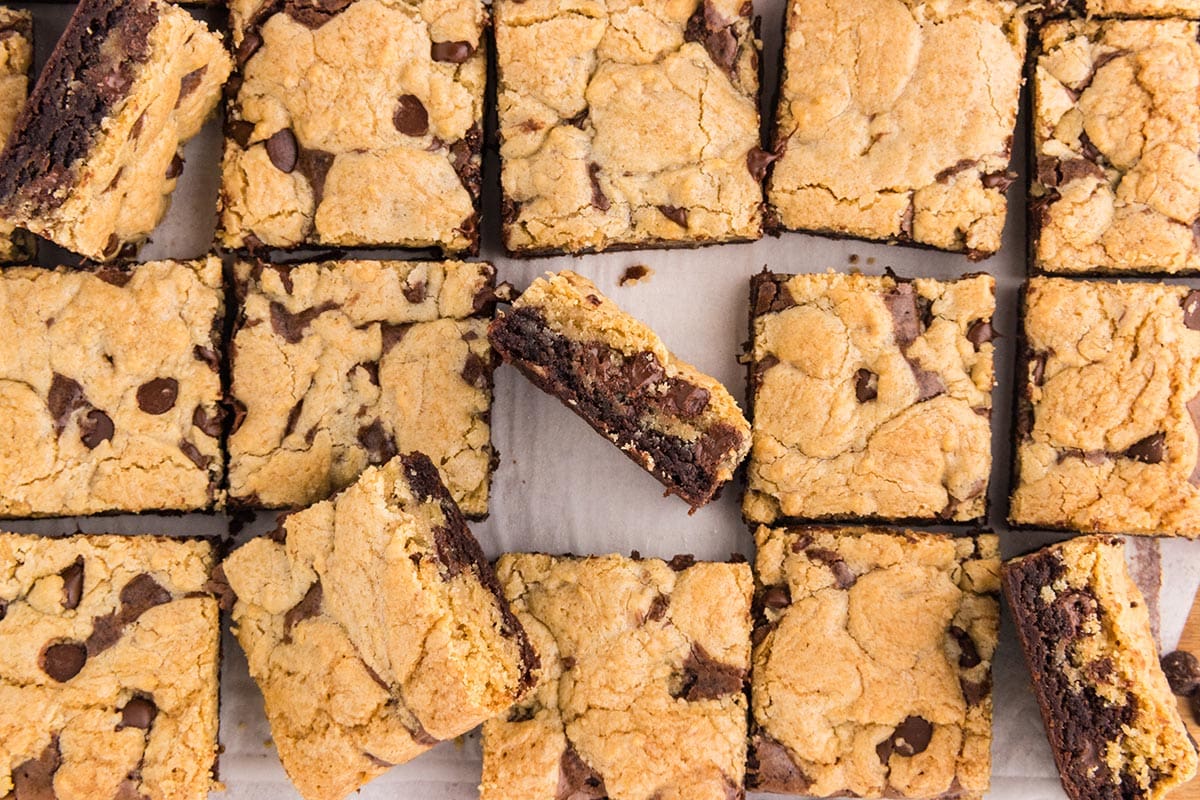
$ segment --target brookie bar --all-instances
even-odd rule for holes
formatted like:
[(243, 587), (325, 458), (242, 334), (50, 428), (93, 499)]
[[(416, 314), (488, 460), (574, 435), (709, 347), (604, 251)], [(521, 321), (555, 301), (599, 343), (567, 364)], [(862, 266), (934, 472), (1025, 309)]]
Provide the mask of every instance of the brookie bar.
[[(12, 9), (0, 6), (0, 149), (1, 151), (26, 101), (30, 76), (33, 66), (33, 17), (30, 11)], [(27, 232), (16, 230), (8, 221), (0, 221), (0, 264), (21, 262), (32, 257), (34, 250), (34, 242)]]

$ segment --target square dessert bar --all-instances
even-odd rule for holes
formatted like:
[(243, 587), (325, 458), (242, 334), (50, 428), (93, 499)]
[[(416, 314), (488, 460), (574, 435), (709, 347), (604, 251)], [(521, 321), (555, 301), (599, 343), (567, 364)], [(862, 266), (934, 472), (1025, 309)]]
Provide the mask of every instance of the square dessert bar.
[(1127, 800), (1161, 800), (1175, 787), (1188, 782), (1197, 772), (1197, 754), (1160, 665), (1144, 599), (1127, 571), (1122, 540), (1116, 538), (1088, 535), (1004, 563), (1003, 586), (1028, 666), (1064, 789), (1072, 800), (1123, 798)]
[(1200, 537), (1200, 294), (1181, 286), (1076, 281), (1058, 278), (1030, 279), (1023, 300), (1024, 340), (1016, 374), (1015, 477), (1009, 517), (1012, 525), (1089, 532)]
[(758, 586), (752, 684), (752, 725), (747, 785), (750, 789), (822, 797), (981, 798), (989, 787), (992, 702), (991, 664), (998, 640), (1000, 573), (998, 538), (989, 534), (957, 539), (948, 535), (865, 528), (759, 528), (756, 534)]
[(490, 479), (496, 458), (490, 439), (493, 357), (486, 333), (494, 304), (495, 270), (487, 263), (346, 261), (277, 266), (242, 262), (236, 268), (242, 305), (232, 348), (232, 401), (237, 413), (229, 442), (230, 501), (248, 507), (299, 507), (321, 500), (352, 482), (367, 465), (384, 463), (398, 452), (421, 451), (434, 461), (455, 500), (469, 517), (487, 516)]
[[(31, 12), (0, 7), (0, 149), (1, 151), (26, 101), (29, 79), (33, 65), (33, 21)], [(0, 220), (0, 264), (18, 262), (31, 258), (34, 250), (34, 242), (27, 232), (16, 230), (10, 222)]]
[(1008, 170), (1022, 79), (1026, 32), (1024, 10), (1010, 0), (885, 0), (871, 3), (788, 0), (774, 151), (778, 156), (766, 190), (775, 225), (787, 229), (930, 246), (982, 259), (999, 250), (1006, 213), (1006, 191), (1016, 176)]
[(1034, 81), (1033, 176), (1030, 187), (1031, 268), (1050, 273), (1192, 273), (1200, 270), (1200, 160), (1196, 157), (1200, 146), (1200, 22), (1177, 20), (1069, 20), (1050, 22), (1041, 29)]
[(759, 148), (759, 48), (756, 19), (749, 0), (647, 0), (634, 4), (601, 0), (497, 0), (495, 7), (504, 247), (516, 256), (705, 244), (758, 239), (762, 235), (761, 181), (770, 158)]
[(747, 563), (699, 563), (684, 555), (669, 561), (608, 556), (582, 558), (508, 553), (496, 565), (505, 592), (543, 659), (537, 690), (503, 716), (484, 723), (481, 800), (555, 800), (559, 798), (613, 798), (679, 800), (744, 797), (747, 714), (745, 687), (750, 655), (750, 610), (753, 580)]
[(674, 356), (650, 328), (624, 312), (585, 278), (569, 271), (535, 280), (506, 313), (500, 313), (490, 327), (490, 338), (497, 353), (527, 376), (537, 387), (555, 396), (694, 509), (711, 501), (730, 478), (750, 448), (750, 427), (733, 397), (722, 384)]
[(150, 262), (129, 270), (103, 269), (93, 273), (12, 267), (0, 273), (0, 449), (0, 517), (69, 516), (109, 512), (186, 511), (210, 509), (222, 502), (223, 461), (219, 445), (223, 418), (219, 360), (224, 300), (219, 259), (212, 257), (196, 262)]
[(751, 280), (750, 396), (752, 405), (753, 439), (743, 511), (747, 521), (770, 523), (783, 519), (856, 519), (968, 521), (985, 517), (991, 458), (994, 280), (983, 274), (948, 282), (855, 274), (780, 275), (764, 271)]
[(142, 242), (166, 213), (170, 195), (183, 168), (181, 150), (215, 108), (232, 65), (221, 38), (181, 8), (157, 0), (82, 0), (44, 69), (0, 159), (0, 215), (87, 258), (98, 261), (109, 260)]
[(0, 717), (0, 796), (8, 798), (161, 798), (165, 800), (204, 800), (215, 787), (218, 725), (219, 607), (209, 590), (214, 551), (208, 542), (148, 536), (79, 535), (60, 539), (0, 532), (0, 701), (6, 711)]
[(513, 615), (495, 575), (428, 457), (411, 453), (365, 471), (356, 483), (329, 500), (284, 517), (277, 532), (250, 541), (226, 558), (222, 570), (236, 599), (233, 608), (234, 631), (248, 657), (250, 673), (263, 692), (273, 737), (285, 770), (306, 800), (340, 800), (392, 766), (410, 760), (442, 740), (454, 738), (509, 707), (531, 688), (538, 660), (520, 623)]
[(482, 0), (342, 0), (330, 3), (278, 3), (265, 0), (230, 0), (231, 24), (239, 74), (231, 84), (222, 185), (219, 241), (229, 248), (294, 247), (306, 245), (379, 246), (440, 249), (444, 253), (477, 253), (488, 12)]

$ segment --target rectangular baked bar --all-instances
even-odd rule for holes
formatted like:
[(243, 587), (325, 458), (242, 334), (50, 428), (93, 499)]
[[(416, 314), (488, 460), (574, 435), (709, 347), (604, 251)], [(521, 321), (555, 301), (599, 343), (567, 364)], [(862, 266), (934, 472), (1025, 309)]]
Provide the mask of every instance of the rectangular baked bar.
[(981, 798), (989, 787), (992, 702), (991, 665), (998, 641), (1000, 576), (999, 539), (992, 535), (956, 538), (949, 535), (867, 528), (760, 528), (756, 531), (758, 582), (752, 680), (752, 727), (747, 785), (749, 789), (820, 797)]
[(1189, 537), (1200, 537), (1200, 292), (1176, 285), (1035, 278), (1028, 282), (1022, 302), (1024, 330), (1016, 376), (1015, 471), (1009, 518), (1014, 525), (1047, 529)]
[(495, 2), (499, 123), (504, 245), (513, 256), (707, 244), (758, 239), (762, 235), (761, 181), (769, 159), (759, 146), (759, 44), (752, 4), (746, 0), (649, 0), (633, 5), (591, 0), (499, 0)]
[(1119, 797), (1128, 800), (1158, 800), (1196, 775), (1197, 755), (1159, 662), (1144, 598), (1127, 572), (1122, 539), (1086, 535), (1004, 563), (1003, 584), (1065, 791), (1072, 800), (1096, 800)]
[(747, 701), (744, 690), (749, 665), (752, 577), (748, 564), (694, 562), (689, 556), (667, 561), (610, 556), (580, 558), (530, 554), (505, 554), (497, 564), (500, 580), (518, 618), (525, 624), (543, 660), (536, 692), (501, 716), (484, 723), (481, 800), (550, 800), (594, 798), (728, 798), (742, 798), (746, 748)]
[(285, 770), (305, 800), (339, 800), (395, 765), (408, 761), (443, 740), (457, 737), (521, 699), (532, 686), (539, 661), (521, 624), (513, 614), (492, 569), (428, 458), (419, 453), (400, 455), (381, 467), (369, 467), (356, 483), (333, 498), (282, 518), (280, 529), (236, 549), (223, 563), (223, 573), (236, 600), (232, 610), (234, 631), (248, 657), (250, 673), (262, 691), (274, 742)]
[[(28, 85), (33, 66), (33, 17), (30, 11), (0, 7), (0, 149), (2, 149), (27, 99)], [(34, 240), (27, 232), (18, 230), (8, 221), (0, 220), (0, 264), (15, 263), (32, 259), (34, 252)]]
[(0, 159), (0, 215), (93, 261), (107, 261), (138, 246), (162, 219), (183, 164), (180, 151), (214, 109), (232, 65), (221, 38), (184, 10), (159, 0), (82, 0), (44, 69)]
[(241, 308), (233, 343), (231, 396), (238, 413), (228, 444), (230, 500), (246, 507), (299, 507), (321, 500), (352, 482), (367, 465), (384, 463), (398, 452), (421, 451), (434, 461), (455, 500), (469, 517), (487, 516), (490, 481), (496, 458), (490, 438), (493, 356), (486, 334), (494, 305), (495, 269), (488, 263), (440, 262), (346, 261), (275, 265), (242, 261), (236, 268)]
[(750, 446), (750, 428), (733, 397), (719, 382), (672, 355), (657, 334), (604, 297), (591, 281), (573, 272), (565, 271), (535, 280), (490, 326), (490, 338), (497, 353), (544, 391), (555, 396), (694, 509), (711, 501), (743, 460)]
[(231, 85), (222, 183), (219, 241), (228, 248), (294, 247), (316, 245), (436, 248), (447, 254), (478, 252), (480, 181), (488, 12), (482, 0), (342, 0), (330, 3), (278, 3), (265, 0), (230, 0), (231, 26), (239, 73)]
[(219, 363), (224, 299), (219, 258), (213, 257), (194, 262), (151, 262), (126, 270), (107, 268), (93, 273), (13, 267), (0, 273), (0, 409), (0, 517), (70, 516), (114, 512), (209, 510), (222, 502), (223, 459), (219, 445), (223, 418)]
[(1200, 22), (1180, 19), (1159, 20), (1061, 20), (1048, 23), (1040, 30), (1034, 77), (1033, 167), (1030, 187), (1029, 224), (1033, 270), (1049, 273), (1193, 273), (1200, 270), (1200, 244), (1195, 232), (1200, 219), (1200, 88)]
[(208, 542), (148, 536), (79, 535), (60, 539), (0, 532), (0, 704), (0, 796), (8, 798), (153, 798), (165, 800), (204, 800), (216, 786), (218, 718), (219, 608), (208, 587), (214, 552)]
[(779, 520), (857, 519), (967, 521), (984, 518), (991, 461), (991, 395), (994, 383), (992, 315), (995, 309), (994, 278), (982, 274), (953, 281), (842, 274), (781, 275), (764, 271), (751, 280), (750, 398), (753, 421), (753, 441), (742, 513), (749, 522), (773, 523)]

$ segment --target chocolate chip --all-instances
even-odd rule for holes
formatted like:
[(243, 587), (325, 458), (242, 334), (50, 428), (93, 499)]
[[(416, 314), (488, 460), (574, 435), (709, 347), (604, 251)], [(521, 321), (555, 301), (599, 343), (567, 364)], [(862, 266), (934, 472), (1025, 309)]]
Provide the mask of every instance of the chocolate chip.
[(670, 604), (670, 598), (662, 594), (657, 594), (651, 604), (646, 615), (646, 620), (651, 621), (656, 621), (661, 620), (665, 616)]
[(746, 780), (748, 788), (800, 795), (807, 794), (812, 784), (811, 779), (806, 775), (787, 749), (781, 744), (764, 733), (758, 732), (752, 737), (748, 754)]
[(644, 265), (633, 265), (626, 268), (619, 279), (619, 285), (624, 286), (636, 283), (646, 277), (650, 274), (650, 268)]
[(685, 419), (691, 419), (697, 417), (707, 408), (710, 398), (710, 394), (708, 390), (679, 379), (671, 379), (666, 395), (662, 398), (664, 407)]
[(197, 406), (194, 410), (192, 417), (193, 426), (212, 438), (218, 438), (221, 433), (223, 414), (220, 408), (215, 408), (211, 413), (205, 406)]
[(748, 151), (746, 159), (747, 169), (755, 180), (760, 183), (765, 179), (769, 166), (780, 157), (777, 154), (767, 151), (755, 146)]
[(399, 324), (381, 323), (380, 327), (382, 342), (382, 354), (385, 355), (397, 344), (403, 339), (411, 327), (411, 324)]
[(568, 741), (567, 747), (560, 760), (559, 769), (559, 780), (555, 795), (555, 800), (607, 800), (608, 796), (604, 781), (598, 772), (581, 759), (573, 744)]
[(893, 339), (902, 350), (906, 350), (922, 333), (922, 316), (918, 308), (917, 295), (911, 283), (903, 282), (883, 296), (883, 301), (893, 320)]
[(321, 613), (323, 600), (323, 590), (322, 585), (319, 580), (312, 584), (300, 602), (286, 612), (284, 620), (284, 628), (285, 640), (290, 641), (293, 628), (302, 621), (313, 618)]
[(120, 598), (122, 604), (121, 617), (127, 624), (137, 619), (148, 610), (171, 601), (171, 594), (149, 574), (141, 573), (126, 584), (121, 591)]
[(77, 675), (82, 669), (86, 662), (88, 655), (87, 649), (83, 644), (76, 642), (59, 642), (48, 646), (42, 651), (39, 661), (40, 666), (44, 672), (57, 682), (64, 683)]
[(236, 57), (236, 61), (239, 68), (243, 67), (262, 45), (263, 41), (261, 35), (256, 31), (252, 30), (247, 32), (237, 50)]
[(1081, 151), (1085, 158), (1094, 164), (1100, 164), (1103, 160), (1103, 155), (1091, 140), (1086, 131), (1080, 133), (1080, 143)]
[(754, 280), (752, 284), (754, 307), (754, 315), (759, 316), (769, 313), (776, 313), (797, 305), (785, 283), (773, 280), (769, 274), (761, 273)]
[(603, 193), (599, 178), (599, 174), (601, 170), (600, 166), (594, 162), (588, 164), (588, 172), (592, 187), (592, 205), (602, 212), (606, 212), (611, 208), (611, 203), (607, 196)]
[(139, 386), (136, 394), (138, 406), (145, 413), (153, 415), (161, 415), (173, 408), (177, 400), (179, 385), (177, 380), (173, 378), (156, 378)]
[(111, 285), (121, 288), (127, 285), (133, 276), (132, 272), (126, 269), (108, 266), (97, 270), (92, 274), (97, 278)]
[(960, 649), (959, 666), (965, 669), (970, 669), (980, 664), (981, 660), (975, 642), (965, 630), (958, 626), (950, 626), (949, 633)]
[(694, 644), (684, 664), (684, 678), (682, 687), (677, 697), (681, 697), (690, 702), (715, 699), (742, 691), (747, 671), (740, 667), (723, 663), (715, 659), (699, 644)]
[(724, 19), (711, 0), (705, 0), (689, 19), (685, 28), (684, 39), (688, 42), (697, 42), (703, 45), (712, 61), (732, 78), (740, 46), (732, 29), (732, 21)]
[(861, 367), (855, 374), (855, 395), (859, 403), (864, 403), (875, 400), (878, 395), (878, 376), (869, 370)]
[(1161, 463), (1164, 457), (1165, 441), (1165, 433), (1159, 432), (1140, 440), (1126, 450), (1123, 456), (1149, 464), (1156, 464)]
[(14, 768), (11, 777), (14, 789), (4, 800), (57, 800), (54, 785), (54, 777), (61, 764), (61, 755), (58, 735), (54, 735), (39, 757), (27, 760)]
[(184, 159), (179, 154), (175, 154), (172, 159), (165, 174), (166, 180), (172, 180), (177, 178), (182, 174), (185, 163)]
[(474, 352), (470, 352), (467, 356), (460, 375), (467, 384), (479, 390), (486, 390), (490, 384), (492, 371), (490, 362)]
[(393, 118), (394, 127), (401, 133), (413, 137), (423, 137), (428, 133), (429, 125), (429, 119), (427, 110), (419, 98), (410, 94), (399, 96)]
[(0, 622), (6, 617), (8, 606), (8, 601), (0, 599)]
[(83, 587), (84, 571), (84, 561), (81, 555), (73, 563), (62, 570), (59, 574), (63, 583), (63, 607), (67, 610), (73, 610), (77, 608), (81, 600)]
[(426, 282), (423, 280), (419, 280), (411, 284), (406, 283), (402, 288), (402, 292), (405, 297), (410, 303), (417, 304), (423, 303), (426, 298)]
[(366, 374), (370, 382), (377, 387), (381, 386), (379, 372), (379, 363), (375, 361), (359, 362), (351, 371), (352, 373), (354, 369), (362, 369)]
[(946, 183), (954, 176), (962, 172), (977, 166), (979, 164), (978, 160), (972, 159), (961, 159), (953, 165), (941, 171), (935, 175), (935, 181), (939, 183)]
[(177, 444), (180, 450), (196, 467), (202, 470), (206, 470), (211, 464), (213, 459), (200, 451), (195, 444), (188, 440), (183, 439)]
[(228, 410), (231, 420), (229, 434), (231, 436), (239, 431), (247, 415), (247, 408), (244, 403), (235, 397), (230, 396), (224, 403)]
[(990, 675), (985, 675), (982, 681), (971, 681), (963, 679), (960, 680), (960, 686), (965, 702), (969, 705), (974, 706), (978, 706), (990, 695), (992, 687)]
[(340, 307), (336, 303), (329, 301), (312, 308), (305, 309), (294, 314), (289, 312), (284, 306), (276, 301), (272, 301), (270, 305), (270, 313), (272, 329), (288, 343), (295, 344), (302, 340), (309, 325), (322, 314)]
[(190, 72), (183, 76), (180, 82), (180, 90), (176, 104), (177, 109), (181, 102), (198, 88), (202, 81), (208, 66), (202, 66), (197, 69)]
[(996, 338), (995, 333), (990, 320), (981, 320), (974, 321), (967, 330), (966, 338), (974, 345), (977, 351), (984, 344), (992, 341)]
[(285, 427), (283, 431), (282, 438), (286, 438), (295, 431), (295, 426), (303, 409), (304, 399), (302, 396), (293, 406), (290, 410), (286, 420)]
[(103, 442), (112, 440), (115, 431), (113, 421), (104, 411), (93, 409), (84, 416), (80, 423), (80, 435), (82, 443), (90, 449), (95, 449)]
[(230, 585), (222, 564), (218, 563), (212, 570), (210, 576), (203, 586), (203, 591), (216, 599), (219, 607), (224, 611), (231, 612), (237, 599), (236, 594)]
[(779, 610), (788, 606), (791, 602), (790, 591), (786, 585), (777, 585), (768, 587), (763, 591), (762, 598), (763, 607), (775, 610)]
[(384, 427), (380, 419), (376, 419), (370, 424), (363, 427), (358, 431), (357, 438), (359, 442), (366, 451), (368, 463), (376, 465), (385, 463), (397, 455), (397, 448), (394, 438)]
[(1029, 373), (1029, 380), (1036, 386), (1042, 386), (1044, 380), (1046, 364), (1048, 357), (1047, 353), (1041, 352), (1039, 353), (1032, 353), (1028, 355)]
[(48, 395), (48, 407), (54, 422), (55, 431), (60, 434), (66, 426), (69, 419), (75, 410), (89, 406), (82, 387), (78, 382), (54, 372)]
[(676, 554), (667, 562), (667, 566), (673, 571), (677, 572), (681, 572), (689, 569), (696, 564), (696, 558), (691, 554)]
[(910, 757), (925, 752), (931, 740), (933, 732), (933, 726), (926, 720), (918, 716), (908, 716), (894, 731), (891, 737), (878, 745), (876, 749), (882, 763), (886, 764), (893, 752), (901, 756)]
[(464, 41), (452, 41), (450, 42), (434, 42), (431, 46), (431, 57), (434, 61), (460, 64), (465, 62), (475, 53), (475, 48), (471, 43)]
[(255, 129), (254, 124), (244, 120), (230, 120), (226, 125), (228, 136), (243, 149), (248, 148)]
[(314, 207), (320, 206), (323, 200), (324, 188), (328, 173), (332, 166), (335, 159), (334, 154), (318, 149), (301, 148), (298, 157), (297, 168), (309, 183), (313, 194), (313, 201)]
[(1161, 666), (1173, 693), (1180, 696), (1187, 696), (1193, 694), (1200, 686), (1200, 660), (1190, 652), (1181, 650), (1176, 650), (1162, 657)]
[(857, 577), (837, 552), (824, 548), (809, 547), (803, 551), (809, 558), (823, 563), (830, 568), (834, 575), (838, 588), (845, 590), (850, 588), (857, 582)]
[(298, 144), (295, 136), (291, 129), (285, 128), (271, 135), (266, 141), (265, 145), (268, 156), (272, 164), (283, 173), (288, 174), (292, 173), (296, 168), (298, 155)]
[(629, 358), (625, 364), (625, 372), (630, 393), (636, 393), (650, 385), (661, 380), (664, 375), (664, 371), (656, 356), (650, 351), (642, 351)]
[(534, 719), (536, 714), (534, 708), (530, 706), (518, 706), (510, 707), (506, 718), (507, 722), (512, 723), (526, 722)]
[(1193, 330), (1200, 330), (1200, 290), (1195, 290), (1188, 293), (1181, 302), (1184, 314), (1183, 320), (1186, 327)]
[(132, 698), (120, 711), (122, 718), (116, 729), (121, 730), (125, 728), (134, 728), (144, 730), (149, 730), (157, 714), (157, 707), (150, 697), (139, 695)]
[(687, 208), (678, 207), (670, 205), (658, 205), (657, 208), (663, 215), (684, 229), (688, 228), (688, 212)]

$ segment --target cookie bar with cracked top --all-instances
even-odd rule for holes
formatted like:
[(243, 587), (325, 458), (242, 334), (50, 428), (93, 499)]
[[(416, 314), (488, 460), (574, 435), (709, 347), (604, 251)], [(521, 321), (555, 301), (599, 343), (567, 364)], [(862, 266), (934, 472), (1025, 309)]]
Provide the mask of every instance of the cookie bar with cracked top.
[(218, 722), (219, 608), (207, 589), (214, 554), (208, 542), (148, 536), (79, 535), (63, 538), (0, 533), (0, 702), (6, 711), (0, 718), (0, 797), (18, 800), (29, 798), (153, 798), (164, 800), (204, 800), (215, 786)]
[(531, 687), (538, 660), (522, 627), (513, 614), (492, 569), (430, 461), (422, 454), (407, 454), (366, 470), (357, 482), (331, 499), (284, 517), (277, 532), (250, 541), (226, 558), (222, 572), (236, 598), (233, 610), (234, 631), (248, 657), (250, 673), (262, 690), (273, 737), (285, 770), (306, 800), (338, 800), (395, 765), (408, 761), (442, 740), (457, 737), (521, 699)]
[(183, 168), (181, 149), (215, 108), (232, 65), (221, 38), (184, 10), (159, 0), (82, 0), (46, 65), (0, 159), (0, 215), (95, 262), (109, 260), (142, 242), (166, 213), (170, 195)]
[(478, 249), (479, 200), (488, 13), (482, 0), (230, 0), (230, 11), (239, 75), (234, 79), (227, 118), (219, 238), (227, 248), (294, 247), (306, 245), (432, 247), (447, 253), (475, 253)]
[(196, 262), (149, 262), (124, 271), (106, 267), (93, 273), (13, 267), (0, 273), (0, 407), (0, 517), (70, 516), (112, 512), (209, 510), (223, 502), (220, 439), (223, 415), (219, 359), (224, 303), (220, 259), (210, 257)]
[(1197, 754), (1160, 666), (1145, 601), (1127, 571), (1122, 540), (1088, 535), (1004, 563), (1003, 584), (1065, 791), (1072, 800), (1097, 800), (1120, 797), (1129, 800), (1162, 800), (1173, 788), (1189, 781), (1197, 771)]
[(506, 313), (500, 313), (490, 327), (490, 338), (497, 353), (527, 376), (537, 387), (555, 396), (694, 509), (711, 501), (730, 478), (750, 448), (750, 428), (732, 395), (720, 383), (674, 356), (650, 328), (621, 310), (588, 280), (568, 270), (535, 280)]
[(823, 797), (981, 798), (989, 787), (992, 702), (991, 664), (998, 640), (1000, 575), (998, 538), (991, 535), (957, 538), (948, 535), (866, 528), (761, 528), (756, 532), (758, 581), (752, 681), (752, 726), (747, 784), (750, 789)]
[(346, 261), (275, 266), (244, 262), (235, 267), (243, 301), (232, 350), (232, 398), (239, 415), (229, 439), (231, 501), (250, 507), (297, 507), (321, 500), (352, 482), (367, 465), (384, 463), (398, 452), (421, 451), (433, 459), (457, 504), (471, 517), (487, 516), (489, 488), (495, 457), (490, 438), (493, 356), (486, 334), (494, 303), (495, 270), (487, 263)]
[(517, 256), (654, 247), (685, 246), (758, 239), (762, 233), (762, 177), (769, 160), (759, 146), (759, 40), (750, 0), (646, 0), (633, 4), (609, 0), (497, 0), (495, 7), (504, 247)]
[(496, 565), (505, 591), (543, 658), (537, 689), (527, 699), (484, 725), (481, 800), (555, 800), (559, 798), (625, 798), (629, 800), (732, 800), (743, 797), (748, 704), (744, 691), (750, 656), (750, 605), (754, 582), (748, 564), (698, 562), (680, 555), (671, 561), (630, 559), (615, 555), (583, 558), (507, 553)]
[(1033, 269), (1050, 273), (1187, 273), (1200, 271), (1200, 69), (1200, 22), (1178, 20), (1072, 20), (1051, 22), (1041, 29), (1034, 84), (1034, 176), (1030, 188), (1030, 226)]
[[(33, 20), (31, 12), (0, 6), (0, 149), (2, 149), (26, 101), (29, 79), (33, 65)], [(15, 263), (31, 258), (34, 251), (34, 242), (26, 232), (15, 229), (11, 223), (0, 220), (0, 263)]]
[(991, 460), (991, 394), (994, 382), (993, 346), (994, 279), (983, 274), (952, 281), (841, 274), (783, 275), (764, 271), (751, 280), (751, 356), (749, 396), (752, 404), (753, 440), (742, 512), (748, 521), (770, 523), (783, 519), (857, 519), (970, 521), (985, 516)]
[(1200, 533), (1200, 296), (1182, 286), (1149, 283), (1133, 284), (1034, 277), (1027, 285), (1023, 302), (1024, 340), (1016, 375), (1015, 476), (1009, 522), (1020, 526), (1091, 532), (1197, 537)]
[(1024, 10), (1010, 0), (887, 0), (871, 3), (788, 0), (774, 153), (778, 156), (766, 189), (775, 224), (785, 229), (923, 245), (984, 258), (999, 250), (1006, 213), (1006, 191), (1015, 178), (1009, 167), (1022, 76), (1026, 33)]

